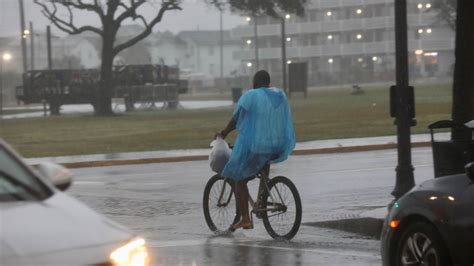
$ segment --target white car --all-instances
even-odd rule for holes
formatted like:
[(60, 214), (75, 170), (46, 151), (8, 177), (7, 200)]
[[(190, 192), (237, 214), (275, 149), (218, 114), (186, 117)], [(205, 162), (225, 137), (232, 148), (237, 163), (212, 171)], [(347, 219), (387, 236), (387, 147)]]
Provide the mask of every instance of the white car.
[(0, 139), (0, 265), (148, 265), (150, 262), (144, 239), (137, 237), (126, 228), (112, 221), (92, 210), (80, 202), (60, 191), (67, 189), (72, 182), (71, 172), (61, 166), (49, 163), (39, 165), (37, 172), (25, 164), (20, 157), (5, 142)]

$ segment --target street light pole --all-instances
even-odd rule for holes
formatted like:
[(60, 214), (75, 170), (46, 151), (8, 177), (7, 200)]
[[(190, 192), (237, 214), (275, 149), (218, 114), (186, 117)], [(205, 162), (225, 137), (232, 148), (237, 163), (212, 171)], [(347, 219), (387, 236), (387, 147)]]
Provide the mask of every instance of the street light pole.
[(255, 72), (256, 72), (260, 69), (259, 66), (259, 55), (258, 48), (259, 50), (258, 37), (258, 27), (257, 16), (255, 16), (253, 17), (254, 21), (254, 38), (255, 56)]
[(35, 52), (34, 33), (33, 22), (30, 21), (29, 23), (30, 27), (30, 70), (34, 70), (35, 68)]
[(285, 17), (284, 15), (281, 19), (281, 39), (282, 59), (282, 72), (283, 88), (286, 94), (287, 90), (287, 78), (286, 67), (287, 63), (286, 52), (286, 41), (285, 22)]
[(411, 151), (410, 127), (414, 124), (410, 112), (410, 95), (408, 67), (408, 52), (407, 29), (407, 0), (394, 0), (395, 4), (395, 30), (396, 52), (396, 80), (395, 99), (392, 99), (396, 108), (396, 119), (398, 147), (398, 165), (396, 168), (396, 183), (392, 195), (397, 199), (406, 193), (415, 185), (414, 178), (414, 169), (412, 164)]
[(26, 40), (27, 36), (25, 30), (26, 30), (25, 26), (24, 9), (24, 5), (23, 0), (19, 0), (20, 17), (21, 35), (21, 46), (22, 50), (23, 68), (23, 73), (26, 73), (28, 70), (27, 57), (27, 53)]

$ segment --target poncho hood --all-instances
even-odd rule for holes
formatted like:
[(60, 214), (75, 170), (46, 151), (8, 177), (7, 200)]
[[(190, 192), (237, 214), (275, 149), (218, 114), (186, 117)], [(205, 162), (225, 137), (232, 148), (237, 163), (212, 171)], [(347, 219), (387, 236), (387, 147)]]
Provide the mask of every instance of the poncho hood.
[(269, 99), (273, 107), (276, 108), (280, 106), (283, 102), (285, 100), (283, 91), (281, 89), (273, 87), (269, 88), (261, 88), (265, 93)]

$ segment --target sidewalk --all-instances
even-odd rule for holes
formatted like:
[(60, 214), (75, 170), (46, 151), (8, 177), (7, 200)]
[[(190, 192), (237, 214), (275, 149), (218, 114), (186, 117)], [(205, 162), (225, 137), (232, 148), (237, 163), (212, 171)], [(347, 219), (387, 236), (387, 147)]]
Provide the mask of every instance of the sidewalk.
[[(87, 155), (35, 158), (30, 158), (26, 159), (27, 163), (32, 164), (37, 164), (41, 162), (48, 161), (63, 164), (70, 168), (89, 167), (135, 164), (157, 163), (202, 160), (207, 160), (211, 148), (207, 149), (174, 150), (162, 151), (135, 152)], [(327, 140), (321, 140), (297, 143), (295, 150), (293, 155), (305, 155), (329, 153), (348, 152), (366, 151), (396, 148), (397, 136), (385, 136), (383, 137), (359, 138)], [(417, 147), (430, 145), (430, 134), (419, 134), (417, 135), (412, 135), (412, 146)], [(437, 137), (445, 138), (449, 138), (449, 133), (441, 133)]]

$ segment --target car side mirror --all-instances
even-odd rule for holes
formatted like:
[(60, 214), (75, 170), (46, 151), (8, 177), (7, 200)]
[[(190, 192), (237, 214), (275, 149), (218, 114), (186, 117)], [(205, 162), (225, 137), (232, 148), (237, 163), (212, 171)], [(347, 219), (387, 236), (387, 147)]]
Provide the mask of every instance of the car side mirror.
[(49, 162), (41, 163), (37, 166), (38, 172), (44, 177), (50, 180), (53, 184), (56, 187), (62, 191), (64, 191), (70, 187), (72, 183), (72, 176), (73, 176), (72, 172), (63, 166), (58, 164)]
[(465, 170), (467, 175), (470, 179), (470, 180), (474, 181), (474, 162), (472, 162), (470, 163), (465, 166)]

